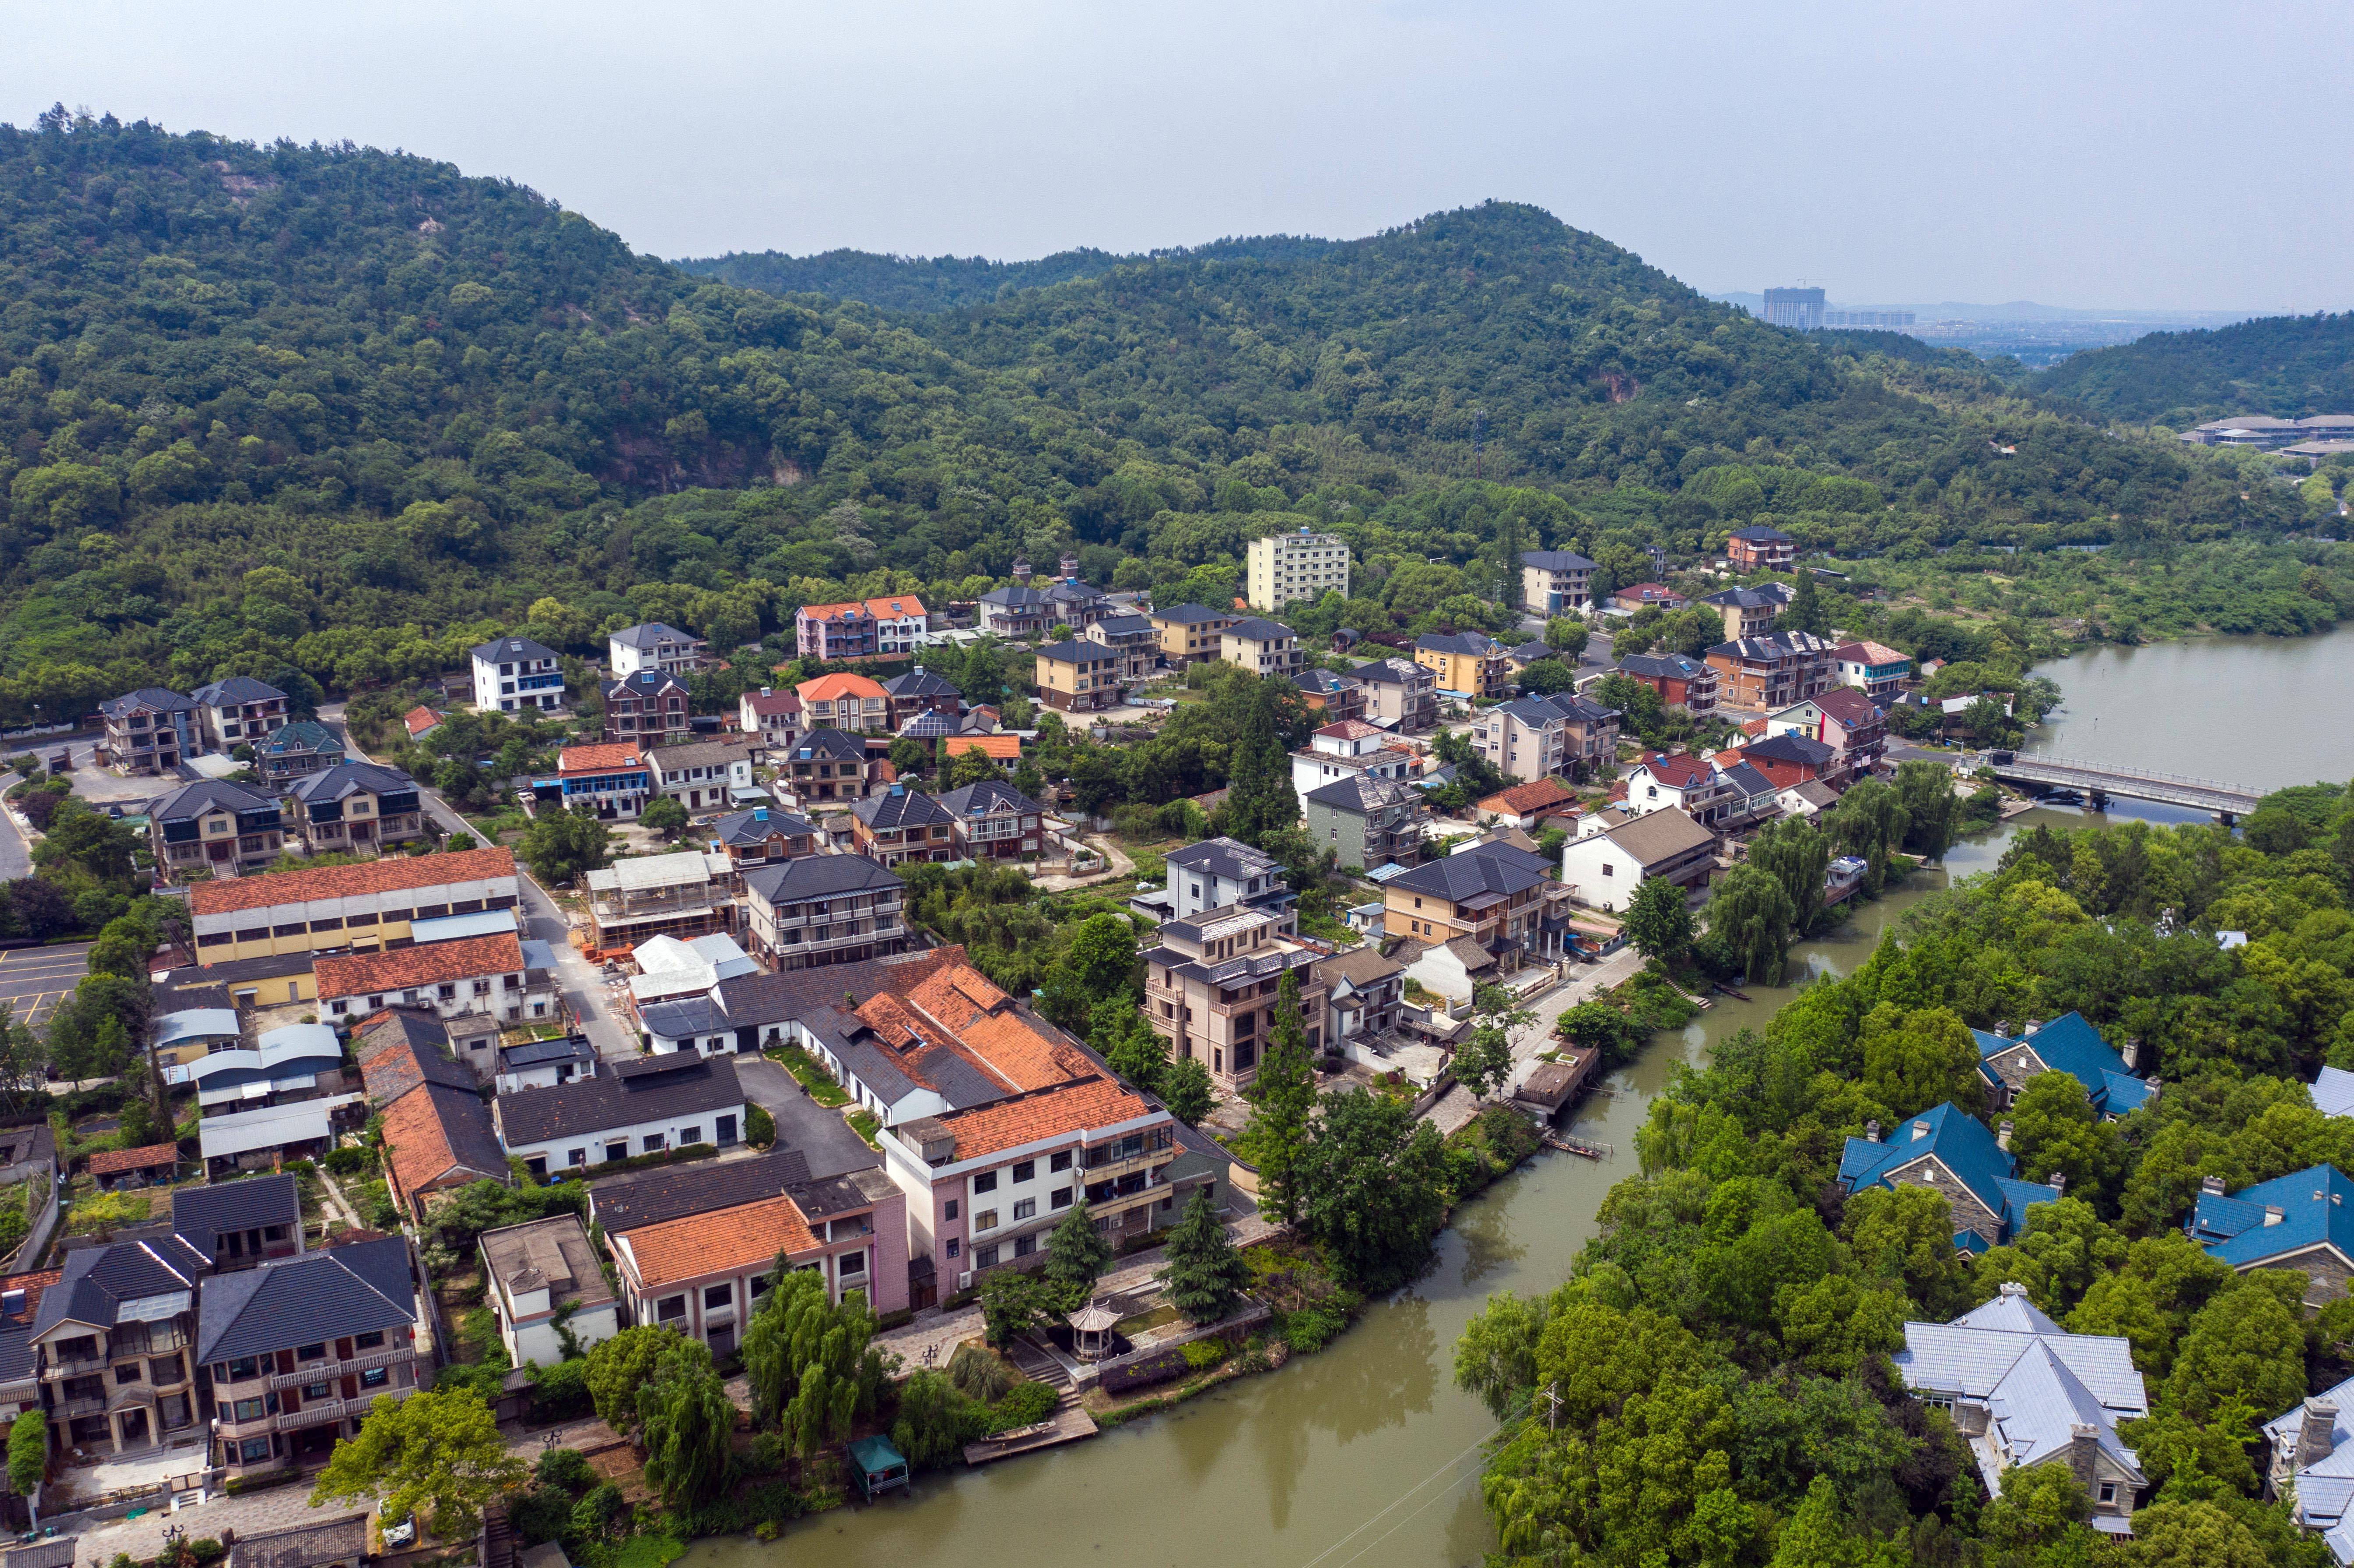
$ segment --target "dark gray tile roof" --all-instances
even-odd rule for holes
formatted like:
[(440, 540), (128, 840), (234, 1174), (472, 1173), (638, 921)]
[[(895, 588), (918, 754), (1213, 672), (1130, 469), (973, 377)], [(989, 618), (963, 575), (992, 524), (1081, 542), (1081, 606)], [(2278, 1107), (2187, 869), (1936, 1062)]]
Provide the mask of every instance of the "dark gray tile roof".
[(1819, 767), (1829, 761), (1835, 754), (1835, 748), (1826, 743), (1794, 734), (1785, 734), (1747, 744), (1741, 748), (1744, 758), (1760, 758)]
[(1542, 858), (1502, 843), (1490, 842), (1430, 862), (1390, 881), (1387, 888), (1438, 895), (1457, 902), (1485, 893), (1515, 895), (1544, 880), (1548, 867)]
[(1231, 879), (1246, 879), (1265, 875), (1280, 869), (1278, 863), (1269, 856), (1232, 838), (1220, 837), (1199, 842), (1165, 855), (1164, 863), (1190, 871), (1197, 870)]
[(1393, 658), (1374, 661), (1358, 666), (1351, 673), (1358, 681), (1386, 684), (1424, 684), (1435, 681), (1435, 673), (1427, 668), (1405, 659)]
[(493, 663), (523, 661), (553, 660), (558, 657), (555, 651), (528, 639), (507, 638), (477, 645), (470, 651), (474, 657)]
[(499, 1054), (502, 1069), (512, 1070), (569, 1062), (596, 1061), (596, 1053), (588, 1041), (576, 1035), (562, 1038), (534, 1041), (502, 1048)]
[(196, 688), (190, 695), (199, 705), (219, 706), (250, 704), (286, 699), (287, 694), (255, 678), (239, 675)]
[(596, 1078), (499, 1097), (495, 1103), (496, 1118), (510, 1150), (626, 1127), (738, 1108), (746, 1100), (732, 1061), (725, 1057), (705, 1059), (682, 1052), (617, 1064)]
[(610, 633), (610, 640), (620, 641), (623, 645), (640, 650), (652, 648), (664, 641), (684, 644), (697, 643), (702, 641), (684, 631), (663, 623), (642, 623)]
[(1151, 630), (1150, 622), (1141, 615), (1109, 616), (1097, 623), (1097, 629), (1108, 635), (1127, 636), (1149, 633)]
[(367, 1542), (366, 1515), (363, 1513), (323, 1523), (306, 1523), (281, 1531), (241, 1536), (232, 1549), (228, 1568), (317, 1568), (323, 1564), (356, 1559), (366, 1554)]
[(1246, 617), (1225, 629), (1224, 635), (1231, 635), (1243, 640), (1260, 641), (1296, 638), (1296, 632), (1288, 626), (1259, 617)]
[(1430, 633), (1420, 636), (1416, 644), (1417, 650), (1481, 657), (1496, 656), (1502, 652), (1501, 646), (1485, 633), (1472, 631), (1451, 634)]
[(175, 1236), (164, 1236), (76, 1250), (66, 1256), (60, 1279), (44, 1292), (34, 1330), (36, 1339), (67, 1320), (109, 1329), (116, 1326), (118, 1307), (126, 1300), (192, 1291), (211, 1265), (209, 1256), (200, 1255)]
[(1394, 779), (1377, 778), (1363, 773), (1346, 776), (1306, 794), (1303, 804), (1313, 804), (1354, 814), (1364, 814), (1391, 806), (1418, 802), (1421, 797), (1411, 786)]
[(250, 788), (224, 780), (203, 780), (174, 789), (150, 802), (147, 813), (158, 822), (190, 819), (216, 810), (237, 813), (267, 813), (274, 817), (278, 809), (275, 801)]
[(300, 1226), (301, 1204), (294, 1175), (277, 1173), (175, 1190), (172, 1197), (172, 1229), (207, 1259), (216, 1255), (217, 1236), (224, 1232), (249, 1230), (271, 1225)]
[(417, 791), (416, 780), (402, 769), (367, 763), (346, 761), (301, 778), (289, 786), (290, 792), (307, 805), (340, 800), (358, 792), (383, 795)]
[(196, 705), (189, 698), (163, 688), (142, 688), (101, 704), (100, 712), (109, 715), (119, 715), (143, 710), (164, 713), (193, 712)]
[(1630, 674), (1682, 679), (1691, 679), (1707, 673), (1707, 666), (1700, 661), (1681, 655), (1632, 654), (1620, 659), (1618, 669)]
[(205, 1283), (198, 1312), (197, 1361), (208, 1362), (294, 1348), (354, 1334), (388, 1330), (417, 1322), (415, 1289), (405, 1237), (388, 1236), (266, 1262), (257, 1267), (211, 1277)]
[(1560, 571), (1596, 570), (1596, 563), (1574, 552), (1564, 551), (1532, 551), (1522, 553), (1522, 565), (1543, 570)]
[(773, 1196), (811, 1179), (807, 1159), (798, 1150), (780, 1148), (749, 1160), (708, 1161), (653, 1171), (630, 1180), (595, 1184), (590, 1189), (591, 1216), (610, 1235), (684, 1216), (731, 1207)]
[(806, 818), (771, 807), (759, 807), (726, 815), (717, 820), (709, 831), (713, 838), (723, 844), (748, 844), (759, 842), (780, 832), (788, 838), (812, 837), (817, 830)]
[(965, 786), (939, 797), (938, 803), (954, 817), (981, 814), (1002, 805), (1017, 813), (1041, 813), (1044, 808), (1002, 779), (987, 779)]
[(684, 696), (689, 690), (685, 683), (672, 673), (656, 669), (636, 671), (626, 676), (602, 683), (602, 693), (608, 700), (624, 694), (642, 700), (661, 698), (673, 690)]
[(865, 761), (868, 748), (862, 738), (836, 728), (822, 727), (807, 731), (783, 757), (795, 760), (843, 760)]
[(855, 801), (851, 808), (853, 814), (871, 829), (888, 831), (943, 824), (950, 821), (950, 813), (929, 796), (896, 783), (882, 792)]
[(880, 863), (862, 854), (822, 854), (804, 857), (776, 865), (755, 867), (745, 874), (746, 889), (774, 904), (789, 904), (806, 899), (899, 885), (900, 879)]
[(1198, 604), (1182, 604), (1151, 611), (1151, 619), (1182, 624), (1198, 624), (1213, 620), (1232, 619), (1232, 612), (1216, 610)]
[(958, 688), (944, 677), (918, 666), (881, 683), (886, 694), (900, 697), (950, 697), (958, 695)]

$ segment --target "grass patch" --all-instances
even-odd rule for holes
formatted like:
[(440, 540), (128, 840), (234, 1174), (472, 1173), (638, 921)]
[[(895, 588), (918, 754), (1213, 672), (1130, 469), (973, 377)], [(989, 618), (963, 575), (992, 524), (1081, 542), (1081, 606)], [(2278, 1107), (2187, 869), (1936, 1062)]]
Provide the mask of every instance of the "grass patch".
[(879, 1149), (877, 1139), (880, 1125), (879, 1119), (869, 1109), (862, 1108), (852, 1113), (847, 1118), (848, 1124), (869, 1147)]
[(788, 1044), (769, 1048), (765, 1054), (784, 1066), (819, 1105), (832, 1108), (850, 1104), (850, 1097), (822, 1065), (800, 1045)]
[(139, 1224), (150, 1219), (153, 1206), (149, 1190), (111, 1192), (93, 1191), (74, 1199), (62, 1226), (64, 1234), (80, 1234)]

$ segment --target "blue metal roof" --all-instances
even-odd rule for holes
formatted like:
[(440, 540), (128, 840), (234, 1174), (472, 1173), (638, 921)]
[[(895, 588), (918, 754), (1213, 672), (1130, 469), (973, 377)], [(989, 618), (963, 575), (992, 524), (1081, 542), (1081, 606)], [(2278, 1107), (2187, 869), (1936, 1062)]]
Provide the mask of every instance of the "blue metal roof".
[(2321, 1165), (2240, 1190), (2230, 1197), (2203, 1192), (2195, 1205), (2188, 1231), (2214, 1257), (2239, 1269), (2323, 1245), (2354, 1260), (2354, 1214), (2349, 1214), (2347, 1199), (2354, 1193), (2354, 1181), (2332, 1165)]
[(1898, 1125), (1888, 1142), (1879, 1143), (1858, 1138), (1846, 1140), (1839, 1177), (1850, 1193), (1876, 1184), (1889, 1184), (1889, 1175), (1925, 1156), (1935, 1156), (1997, 1216), (2004, 1234), (1995, 1240), (2007, 1241), (2022, 1225), (2028, 1207), (2058, 1200), (2060, 1193), (2049, 1186), (2014, 1180), (2016, 1163), (1984, 1125), (1948, 1102)]
[(2148, 1086), (2130, 1074), (2124, 1058), (2080, 1013), (2073, 1011), (2015, 1040), (1976, 1029), (1972, 1032), (1985, 1059), (2021, 1044), (2027, 1044), (2050, 1069), (2067, 1073), (2083, 1084), (2096, 1113), (2122, 1116), (2144, 1104), (2149, 1097)]

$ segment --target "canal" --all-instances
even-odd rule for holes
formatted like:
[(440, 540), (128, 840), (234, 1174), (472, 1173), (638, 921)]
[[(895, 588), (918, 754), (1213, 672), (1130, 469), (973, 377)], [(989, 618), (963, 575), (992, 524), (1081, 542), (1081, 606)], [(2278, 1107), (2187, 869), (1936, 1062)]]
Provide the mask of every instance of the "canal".
[[(1463, 1210), (1439, 1242), (1437, 1266), (1413, 1288), (1371, 1306), (1360, 1323), (1322, 1352), (1047, 1456), (923, 1478), (908, 1494), (802, 1521), (769, 1547), (735, 1540), (697, 1544), (684, 1568), (760, 1568), (774, 1553), (819, 1554), (830, 1568), (896, 1568), (952, 1555), (962, 1568), (1151, 1568), (1214, 1559), (1231, 1568), (1348, 1568), (1352, 1563), (1427, 1568), (1480, 1563), (1493, 1543), (1476, 1489), (1481, 1445), (1494, 1428), (1484, 1407), (1451, 1384), (1453, 1340), (1491, 1291), (1547, 1291), (1565, 1276), (1609, 1187), (1634, 1170), (1633, 1136), (1677, 1063), (1701, 1061), (1712, 1043), (1744, 1026), (1762, 1026), (1792, 991), (1751, 987), (1748, 1004), (1723, 999), (1678, 1036), (1664, 1036), (1578, 1111), (1575, 1128), (1619, 1150), (1610, 1162), (1547, 1154)], [(2263, 787), (2354, 777), (2354, 737), (2330, 720), (2354, 699), (2354, 633), (2293, 642), (2237, 640), (2098, 651), (2041, 671), (2061, 682), (2066, 710), (2030, 745), (2057, 755), (2222, 778)], [(1868, 957), (1882, 930), (1952, 878), (1991, 867), (2010, 833), (2033, 823), (2081, 824), (2081, 812), (2040, 809), (1952, 850), (1946, 864), (1863, 909), (1834, 938), (1797, 949), (1793, 979), (1847, 972)]]

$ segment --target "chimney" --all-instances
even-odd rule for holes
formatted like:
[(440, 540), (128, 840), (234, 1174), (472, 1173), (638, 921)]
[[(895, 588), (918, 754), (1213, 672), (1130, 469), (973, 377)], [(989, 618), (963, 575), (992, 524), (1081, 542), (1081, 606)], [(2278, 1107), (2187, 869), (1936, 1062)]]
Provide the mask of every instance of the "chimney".
[(2052, 1171), (2045, 1183), (2056, 1193), (2064, 1196), (2067, 1180), (2065, 1171)]
[(2215, 1175), (2209, 1175), (2201, 1178), (2200, 1189), (2201, 1195), (2222, 1196), (2225, 1190), (2225, 1182), (2221, 1177)]
[(2285, 1209), (2278, 1205), (2266, 1205), (2264, 1209), (2264, 1224), (2268, 1227), (2285, 1223)]
[(1914, 1140), (1919, 1140), (1929, 1136), (1933, 1129), (1930, 1123), (1924, 1118), (1912, 1122), (1912, 1137)]
[(2031, 1036), (2037, 1033), (2042, 1025), (2041, 1020), (2030, 1019), (2026, 1023), (2024, 1033), (2026, 1036)]
[(1881, 1141), (1882, 1132), (1881, 1123), (1875, 1118), (1867, 1121), (1864, 1135), (1866, 1141), (1876, 1144)]
[(2296, 1442), (2294, 1461), (2296, 1470), (2305, 1470), (2330, 1456), (2334, 1448), (2334, 1425), (2338, 1408), (2334, 1402), (2319, 1397), (2308, 1397), (2303, 1403), (2301, 1421)]
[(2127, 1036), (2121, 1053), (2127, 1073), (2138, 1075), (2139, 1060), (2142, 1042), (2138, 1036)]
[(2071, 1472), (2088, 1494), (2096, 1494), (2096, 1456), (2098, 1448), (2098, 1429), (2092, 1425), (2079, 1423), (2071, 1425), (2068, 1465)]
[(2158, 1099), (2162, 1086), (2160, 1081), (2155, 1079), (2147, 1080), (2147, 1102), (2153, 1104)]
[(1994, 1026), (1993, 1033), (2006, 1039), (2009, 1037), (2009, 1025), (2008, 1020), (1998, 1020)]
[(1997, 1134), (1998, 1148), (2006, 1152), (2009, 1151), (2015, 1124), (2009, 1119), (2004, 1119), (1998, 1124)]
[(2024, 1285), (2015, 1281), (2005, 1281), (1999, 1287), (1999, 1296), (2007, 1298), (2023, 1298), (2026, 1294)]

